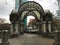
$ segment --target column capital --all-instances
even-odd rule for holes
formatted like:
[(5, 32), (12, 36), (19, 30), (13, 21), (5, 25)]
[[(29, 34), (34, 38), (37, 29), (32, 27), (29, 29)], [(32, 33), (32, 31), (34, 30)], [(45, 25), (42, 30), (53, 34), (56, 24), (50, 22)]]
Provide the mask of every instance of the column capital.
[(19, 21), (16, 21), (17, 24)]
[(51, 23), (51, 21), (48, 21), (48, 23)]
[(43, 23), (46, 23), (46, 21), (43, 21)]
[(13, 22), (12, 20), (11, 23)]

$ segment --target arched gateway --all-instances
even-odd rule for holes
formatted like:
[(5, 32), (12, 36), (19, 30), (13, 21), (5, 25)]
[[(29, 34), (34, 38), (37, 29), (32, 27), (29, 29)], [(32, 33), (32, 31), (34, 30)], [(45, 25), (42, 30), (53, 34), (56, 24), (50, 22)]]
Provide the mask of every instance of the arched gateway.
[[(52, 17), (49, 11), (49, 13), (48, 12), (46, 14), (43, 9), (41, 5), (33, 1), (28, 1), (28, 2), (26, 2), (20, 5), (19, 9), (18, 9), (18, 12), (14, 12), (13, 10), (12, 13), (10, 14), (10, 21), (11, 21), (11, 33), (16, 33), (16, 34), (19, 34), (19, 33), (24, 33), (24, 24), (23, 21), (28, 16), (31, 15), (34, 16), (36, 18), (36, 22), (35, 22), (38, 27), (38, 33), (43, 32), (43, 33), (46, 33), (48, 31), (48, 32), (51, 32), (51, 20), (52, 20)], [(51, 18), (49, 18), (50, 16)], [(47, 17), (45, 18), (45, 17)], [(48, 18), (46, 19), (46, 18)], [(45, 19), (46, 19), (46, 20)], [(48, 20), (47, 19), (48, 19)], [(47, 27), (48, 26), (48, 27)]]

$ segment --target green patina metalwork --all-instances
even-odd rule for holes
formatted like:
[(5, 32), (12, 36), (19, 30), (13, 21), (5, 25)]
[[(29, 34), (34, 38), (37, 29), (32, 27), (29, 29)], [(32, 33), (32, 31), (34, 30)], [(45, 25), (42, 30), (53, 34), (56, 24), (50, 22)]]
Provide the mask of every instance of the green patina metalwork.
[[(25, 3), (23, 3), (21, 5), (19, 4), (19, 10), (18, 7), (16, 7), (18, 9), (18, 12), (17, 13), (16, 12), (15, 13), (13, 12), (11, 13), (11, 15), (10, 15), (10, 21), (11, 21), (11, 23), (14, 23), (13, 25), (13, 28), (15, 28), (16, 25), (15, 24), (16, 24), (16, 22), (18, 22), (18, 30), (20, 30), (21, 33), (24, 29), (25, 28), (24, 26), (26, 26), (27, 25), (27, 16), (31, 15), (35, 17), (37, 21), (36, 21), (36, 25), (39, 25), (39, 26), (37, 26), (39, 30), (38, 31), (42, 31), (42, 30), (39, 29), (43, 29), (38, 27), (42, 27), (42, 25), (44, 22), (50, 21), (51, 22), (52, 21), (52, 14), (48, 12), (45, 13), (41, 5), (33, 1), (29, 1), (27, 2), (24, 0), (25, 1)], [(46, 23), (46, 25), (50, 23)], [(47, 33), (49, 30), (48, 31), (46, 30)], [(48, 27), (47, 25), (46, 27)], [(15, 31), (15, 29), (13, 29)], [(15, 4), (18, 5), (18, 4)], [(47, 20), (47, 19), (49, 19)], [(17, 0), (16, 0), (17, 1)], [(15, 23), (14, 23), (15, 22)], [(35, 24), (34, 24), (35, 25)], [(44, 27), (43, 27), (44, 28)], [(43, 31), (44, 32), (44, 31)]]
[[(18, 10), (21, 3), (23, 3), (26, 2), (27, 0), (15, 0), (15, 10)], [(24, 19), (24, 26), (27, 25), (27, 19), (26, 18)], [(24, 15), (24, 14), (23, 14)], [(24, 16), (23, 16), (24, 17)]]
[[(41, 17), (44, 13), (43, 9), (40, 4), (37, 3), (33, 1), (30, 1), (26, 2), (25, 0), (25, 3), (21, 4), (19, 8), (20, 19), (23, 20), (24, 20), (24, 24), (26, 27), (27, 23), (27, 18), (26, 20), (27, 15), (34, 15), (32, 16), (36, 17), (36, 19), (40, 20)], [(23, 1), (24, 0), (22, 0), (22, 1)], [(31, 12), (32, 12), (32, 13), (31, 14)], [(24, 19), (24, 17), (25, 17), (25, 18)]]
[(30, 1), (23, 3), (19, 8), (19, 14), (22, 14), (20, 16), (22, 21), (25, 15), (26, 17), (26, 13), (31, 12), (35, 13), (37, 18), (40, 20), (41, 16), (45, 15), (44, 14), (44, 11), (40, 4), (37, 3), (32, 1)]
[(18, 10), (19, 8), (19, 0), (15, 0), (15, 10)]
[(18, 10), (21, 3), (23, 3), (27, 1), (28, 0), (15, 0), (15, 10)]
[(24, 27), (28, 26), (27, 25), (27, 16), (24, 20)]

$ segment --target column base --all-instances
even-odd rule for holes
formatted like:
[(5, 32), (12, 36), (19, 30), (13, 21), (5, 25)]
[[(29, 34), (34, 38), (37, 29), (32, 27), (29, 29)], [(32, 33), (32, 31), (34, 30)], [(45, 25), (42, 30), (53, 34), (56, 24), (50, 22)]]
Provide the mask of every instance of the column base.
[(23, 35), (25, 33), (21, 32), (20, 31), (20, 35)]
[(48, 35), (48, 33), (44, 33), (43, 31), (42, 36), (47, 37)]
[(54, 42), (53, 45), (60, 45), (60, 43), (58, 43)]
[(42, 34), (41, 31), (39, 31), (35, 33), (39, 34), (38, 35)]
[(9, 45), (9, 42), (3, 42), (1, 43), (0, 44), (1, 45)]
[(9, 37), (14, 38), (19, 36), (19, 34), (13, 34)]

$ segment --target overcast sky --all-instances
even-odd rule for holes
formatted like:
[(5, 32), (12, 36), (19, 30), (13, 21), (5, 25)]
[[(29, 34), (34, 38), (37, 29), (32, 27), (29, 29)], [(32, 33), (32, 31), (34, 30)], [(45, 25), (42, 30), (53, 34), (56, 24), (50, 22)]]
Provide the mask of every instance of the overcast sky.
[(57, 0), (31, 0), (29, 1), (34, 1), (38, 3), (42, 6), (44, 10), (49, 10), (54, 14), (56, 15), (56, 11), (58, 8), (58, 4)]
[[(8, 20), (9, 22), (9, 15), (11, 12), (15, 7), (15, 0), (0, 0), (0, 18), (4, 18)], [(46, 9), (50, 10), (53, 14), (55, 14), (56, 17), (56, 11), (58, 8), (57, 3), (58, 5), (57, 0), (34, 0), (35, 1), (40, 4), (43, 8), (44, 10), (48, 10)], [(33, 1), (33, 0), (29, 0), (32, 1)]]
[(11, 12), (13, 8), (14, 10), (15, 4), (14, 6), (15, 2), (14, 0), (0, 0), (0, 18), (5, 18), (8, 22), (9, 20), (9, 15)]

